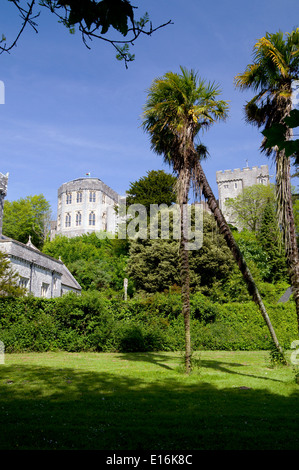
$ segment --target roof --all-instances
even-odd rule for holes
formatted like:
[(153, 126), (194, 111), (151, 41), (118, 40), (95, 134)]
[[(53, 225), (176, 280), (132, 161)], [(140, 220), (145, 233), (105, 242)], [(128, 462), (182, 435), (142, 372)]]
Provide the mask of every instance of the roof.
[(62, 184), (58, 189), (58, 197), (63, 193), (70, 191), (91, 190), (97, 190), (101, 191), (110, 197), (116, 202), (118, 202), (120, 195), (98, 178), (87, 178), (81, 177), (83, 178), (78, 178)]
[(7, 254), (34, 264), (55, 272), (61, 274), (61, 281), (64, 286), (81, 291), (81, 287), (64, 264), (63, 262), (43, 253), (33, 245), (30, 237), (27, 245), (20, 242), (4, 236), (5, 235), (0, 235), (0, 248)]
[(63, 268), (62, 277), (61, 281), (62, 285), (73, 288), (73, 289), (81, 291), (81, 287), (80, 285), (73, 276), (65, 265), (63, 263)]
[(288, 301), (290, 298), (293, 292), (292, 287), (289, 287), (285, 292), (280, 298), (278, 301), (279, 303), (283, 303)]

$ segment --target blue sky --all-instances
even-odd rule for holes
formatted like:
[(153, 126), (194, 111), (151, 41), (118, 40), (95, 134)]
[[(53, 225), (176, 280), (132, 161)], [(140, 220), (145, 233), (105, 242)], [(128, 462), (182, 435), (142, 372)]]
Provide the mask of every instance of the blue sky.
[[(28, 26), (12, 53), (0, 55), (0, 79), (5, 83), (5, 104), (0, 105), (0, 137), (1, 159), (0, 172), (10, 174), (7, 199), (11, 200), (42, 193), (50, 203), (55, 217), (57, 200), (57, 189), (63, 183), (82, 176), (89, 172), (123, 195), (132, 182), (146, 175), (147, 171), (162, 169), (171, 172), (159, 156), (150, 151), (149, 138), (141, 128), (141, 116), (148, 89), (154, 79), (168, 71), (179, 72), (180, 65), (197, 71), (201, 78), (216, 82), (222, 90), (221, 97), (230, 103), (229, 119), (224, 123), (217, 123), (200, 137), (210, 152), (210, 158), (204, 165), (204, 171), (217, 198), (216, 170), (244, 168), (247, 160), (249, 166), (269, 164), (270, 174), (274, 175), (275, 169), (271, 161), (260, 153), (261, 134), (258, 129), (245, 123), (243, 105), (253, 94), (241, 92), (234, 87), (234, 76), (243, 71), (252, 58), (252, 50), (255, 42), (267, 32), (290, 31), (299, 25), (299, 13), (298, 0), (253, 0), (249, 1), (235, 0), (205, 2), (198, 0), (135, 0), (140, 16), (147, 10), (154, 26), (172, 20), (173, 24), (156, 32), (153, 36), (139, 38), (132, 50), (137, 57), (127, 70), (122, 62), (116, 61), (113, 48), (102, 41), (93, 41), (91, 51), (85, 47), (79, 34), (72, 35), (46, 10), (40, 7), (41, 14), (38, 20), (38, 35)], [(18, 31), (20, 19), (14, 5), (2, 0), (1, 4), (0, 33), (13, 40)]]

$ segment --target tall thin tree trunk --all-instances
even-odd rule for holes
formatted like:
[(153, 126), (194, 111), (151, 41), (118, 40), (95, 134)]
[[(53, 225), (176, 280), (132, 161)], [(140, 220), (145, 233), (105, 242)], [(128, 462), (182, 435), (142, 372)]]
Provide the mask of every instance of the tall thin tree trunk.
[(270, 332), (271, 337), (276, 348), (283, 358), (283, 350), (279, 343), (269, 317), (251, 273), (239, 248), (225, 219), (220, 209), (213, 193), (206, 178), (205, 174), (199, 161), (198, 160), (196, 174), (204, 196), (207, 200), (209, 208), (212, 212), (220, 230), (237, 263), (242, 274), (243, 278), (246, 283), (248, 290), (254, 301), (258, 306)]
[(290, 166), (290, 158), (286, 157), (284, 151), (277, 152), (276, 161), (276, 194), (278, 210), (278, 216), (279, 222), (282, 228), (284, 245), (292, 289), (293, 294), (296, 307), (297, 321), (297, 327), (299, 332), (299, 262), (298, 249), (294, 216), (291, 189)]
[(181, 219), (181, 228), (180, 251), (180, 259), (181, 285), (182, 311), (184, 320), (185, 336), (185, 369), (186, 373), (191, 373), (191, 343), (190, 320), (190, 285), (189, 268), (189, 255), (188, 250), (185, 249), (185, 243), (186, 241), (183, 234), (183, 229), (184, 223)]
[(185, 370), (188, 375), (191, 371), (191, 344), (190, 321), (190, 283), (189, 260), (189, 253), (186, 247), (187, 240), (186, 239), (186, 231), (187, 223), (186, 219), (187, 215), (187, 210), (188, 196), (190, 185), (190, 172), (189, 168), (185, 167), (180, 171), (177, 186), (177, 197), (180, 209), (180, 245), (179, 249), (180, 259), (181, 288), (182, 308), (182, 312), (184, 320), (185, 336)]

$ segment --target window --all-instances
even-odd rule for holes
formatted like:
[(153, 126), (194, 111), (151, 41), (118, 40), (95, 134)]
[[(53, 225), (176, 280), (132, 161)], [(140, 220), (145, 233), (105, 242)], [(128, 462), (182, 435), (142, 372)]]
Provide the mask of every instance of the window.
[(43, 297), (47, 297), (48, 290), (49, 288), (49, 284), (43, 282), (41, 286), (41, 296)]
[(58, 199), (58, 207), (61, 208), (61, 196), (59, 196)]
[(19, 281), (19, 286), (23, 288), (27, 288), (28, 287), (29, 279), (24, 277), (20, 276)]
[(72, 202), (72, 193), (66, 193), (66, 204), (71, 204)]
[(65, 227), (70, 227), (71, 225), (71, 217), (70, 213), (67, 213), (65, 219)]
[(77, 203), (81, 203), (82, 201), (82, 192), (80, 191), (78, 192), (77, 193)]
[(226, 189), (228, 189), (229, 185), (227, 184), (225, 184), (224, 187)]
[(95, 191), (90, 191), (89, 198), (89, 202), (95, 202), (96, 200), (96, 195)]
[(89, 217), (89, 225), (95, 225), (95, 214), (92, 210), (92, 212), (90, 212)]
[(61, 216), (59, 213), (57, 221), (57, 228), (60, 228), (61, 226)]
[(77, 212), (76, 215), (76, 226), (80, 226), (81, 224), (82, 217), (81, 212)]
[(237, 189), (238, 185), (238, 183), (236, 181), (234, 184), (235, 189)]

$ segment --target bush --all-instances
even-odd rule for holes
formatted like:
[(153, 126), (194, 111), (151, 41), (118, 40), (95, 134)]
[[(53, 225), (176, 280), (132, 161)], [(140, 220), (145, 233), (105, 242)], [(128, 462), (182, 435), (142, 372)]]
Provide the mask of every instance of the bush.
[[(105, 298), (102, 293), (90, 291), (79, 295), (69, 294), (57, 299), (42, 299), (31, 297), (12, 299), (0, 298), (0, 340), (4, 342), (6, 352), (63, 350), (72, 352), (77, 351), (120, 351), (125, 352), (169, 350), (184, 350), (184, 323), (181, 313), (181, 299), (179, 293), (163, 293), (136, 297), (126, 302), (117, 298)], [(191, 337), (193, 349), (230, 350), (270, 350), (272, 341), (267, 327), (257, 306), (252, 301), (216, 303), (198, 292), (191, 296)], [(283, 348), (288, 349), (292, 341), (297, 338), (297, 324), (294, 301), (289, 301), (283, 304), (265, 302), (266, 307), (280, 344)], [(272, 290), (266, 297), (276, 297), (276, 293)]]

